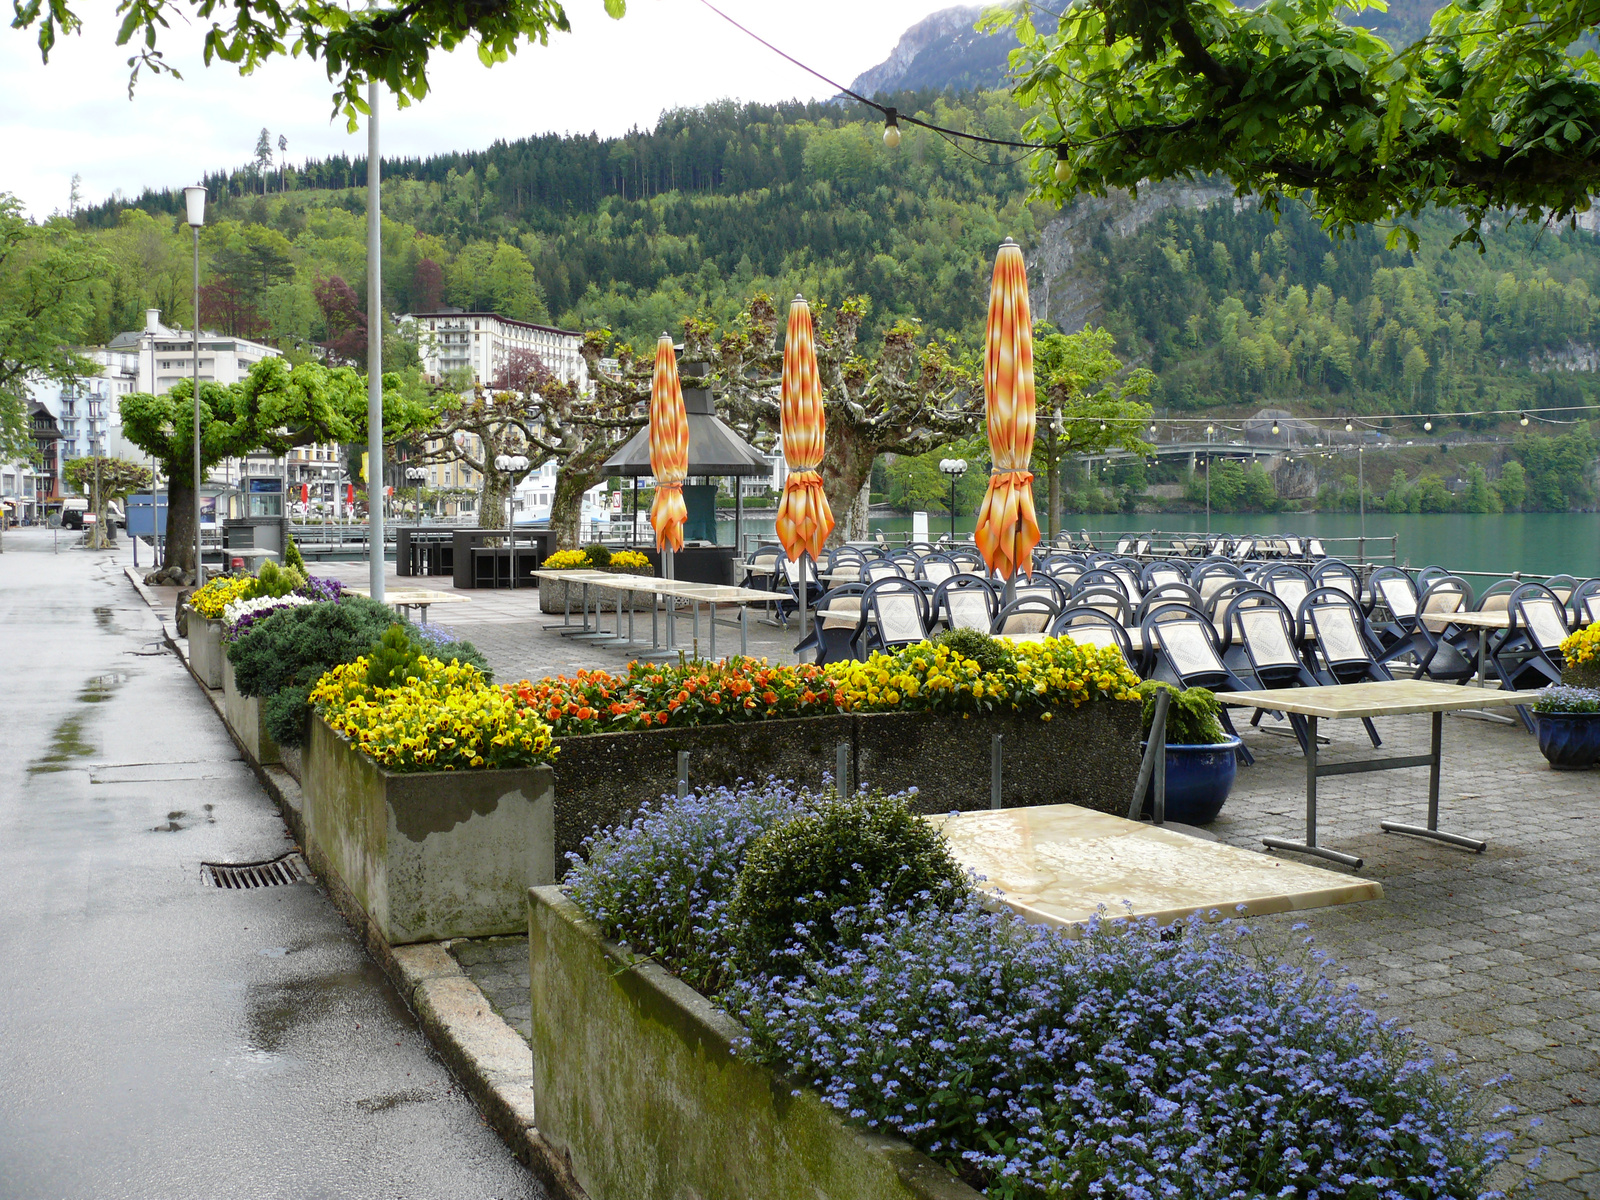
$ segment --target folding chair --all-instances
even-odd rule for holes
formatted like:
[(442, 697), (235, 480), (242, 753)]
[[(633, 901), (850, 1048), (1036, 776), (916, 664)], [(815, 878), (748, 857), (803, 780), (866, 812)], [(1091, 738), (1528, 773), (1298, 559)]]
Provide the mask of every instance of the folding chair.
[(933, 552), (923, 556), (917, 565), (913, 578), (931, 592), (940, 583), (958, 574), (958, 566), (946, 553)]
[(1044, 633), (1062, 609), (1057, 602), (1043, 595), (1020, 596), (1004, 606), (996, 615), (991, 625), (990, 632), (993, 636), (1005, 636)]
[(1436, 580), (1450, 576), (1450, 572), (1441, 566), (1435, 565), (1429, 565), (1416, 572), (1415, 579), (1415, 589), (1419, 595), (1425, 592)]
[(1171, 561), (1157, 561), (1147, 564), (1140, 573), (1141, 590), (1147, 593), (1151, 589), (1168, 583), (1187, 584), (1188, 580), (1184, 572)]
[(765, 568), (760, 574), (752, 574), (748, 572), (744, 586), (751, 589), (773, 591), (777, 590), (777, 561), (785, 557), (786, 553), (782, 546), (775, 544), (761, 544), (746, 559), (747, 566), (754, 568)]
[(1476, 675), (1475, 650), (1465, 632), (1461, 628), (1439, 623), (1439, 619), (1471, 608), (1473, 594), (1470, 585), (1460, 577), (1434, 575), (1418, 602), (1418, 612), (1407, 639), (1383, 655), (1381, 661), (1388, 662), (1409, 655), (1416, 661), (1416, 678), (1429, 678), (1439, 681), (1465, 683)]
[(1345, 593), (1359, 605), (1362, 598), (1362, 588), (1359, 574), (1352, 566), (1338, 559), (1323, 557), (1311, 573), (1312, 584), (1318, 588), (1329, 586), (1337, 588)]
[[(1264, 690), (1317, 686), (1318, 681), (1306, 667), (1299, 652), (1297, 622), (1282, 600), (1264, 590), (1239, 596), (1229, 608), (1225, 627), (1242, 651), (1249, 672)], [(1289, 723), (1304, 752), (1308, 750), (1308, 731), (1304, 717), (1287, 713)], [(1258, 709), (1252, 718), (1252, 725), (1258, 725), (1264, 710)]]
[[(1564, 661), (1560, 648), (1568, 633), (1564, 604), (1547, 586), (1535, 583), (1527, 583), (1518, 587), (1510, 596), (1507, 607), (1510, 623), (1505, 634), (1489, 656), (1504, 689), (1522, 690), (1560, 683)], [(1526, 706), (1518, 705), (1518, 710), (1528, 731), (1535, 732), (1534, 724)]]
[(1600, 620), (1600, 579), (1589, 579), (1581, 582), (1575, 586), (1568, 603), (1572, 628), (1581, 628)]
[[(812, 631), (795, 647), (797, 655), (809, 650), (818, 651), (813, 661), (819, 665), (857, 658), (856, 649), (862, 628), (861, 599), (868, 585), (858, 582), (838, 585), (822, 595), (817, 604), (818, 617), (812, 622)], [(825, 609), (848, 608), (854, 605), (858, 616), (852, 619), (831, 615), (820, 615)]]
[[(1015, 600), (1027, 597), (1041, 597), (1054, 603), (1058, 610), (1066, 605), (1071, 595), (1071, 590), (1053, 577), (1042, 573), (1035, 573), (1030, 579), (1017, 581), (1011, 591), (1011, 598)], [(1005, 593), (1003, 585), (997, 585), (998, 594), (1003, 597)]]
[(1201, 609), (1203, 605), (1197, 592), (1189, 585), (1179, 582), (1164, 582), (1153, 587), (1142, 597), (1134, 613), (1133, 624), (1141, 624), (1147, 614), (1160, 604), (1176, 603), (1189, 605)]
[(1384, 650), (1380, 661), (1388, 661), (1394, 654), (1402, 652), (1416, 624), (1419, 600), (1415, 583), (1408, 574), (1396, 567), (1381, 567), (1374, 571), (1369, 580), (1374, 611), (1380, 604), (1389, 613), (1389, 619), (1372, 626)]
[(1286, 562), (1270, 566), (1262, 575), (1261, 582), (1265, 588), (1283, 602), (1290, 613), (1297, 611), (1299, 604), (1313, 587), (1310, 576), (1302, 569)]
[(903, 568), (901, 563), (892, 558), (869, 561), (862, 567), (861, 578), (864, 582), (871, 583), (890, 578), (908, 578), (907, 573)]
[[(1360, 604), (1341, 588), (1327, 586), (1314, 589), (1302, 602), (1296, 614), (1297, 642), (1306, 648), (1313, 673), (1321, 684), (1338, 685), (1361, 682), (1392, 681), (1393, 675), (1377, 660), (1375, 642)], [(1362, 719), (1374, 747), (1381, 746), (1381, 740), (1371, 719)]]
[(1097, 609), (1078, 606), (1073, 606), (1062, 610), (1052, 621), (1047, 630), (1050, 637), (1067, 637), (1076, 643), (1101, 647), (1116, 646), (1132, 670), (1139, 671), (1142, 656), (1135, 651), (1128, 630), (1109, 614)]
[(960, 574), (943, 581), (934, 589), (929, 608), (931, 621), (944, 624), (947, 629), (966, 628), (988, 632), (998, 609), (998, 602), (994, 587), (988, 580), (973, 574)]
[(1544, 585), (1565, 605), (1569, 604), (1572, 592), (1578, 585), (1578, 581), (1573, 575), (1563, 574), (1550, 577), (1544, 581)]
[[(1216, 631), (1203, 613), (1191, 607), (1167, 605), (1150, 614), (1140, 627), (1150, 676), (1183, 688), (1198, 686), (1220, 693), (1252, 690), (1223, 663), (1219, 652)], [(1219, 719), (1229, 734), (1237, 736), (1227, 709), (1219, 708)], [(1253, 762), (1253, 756), (1241, 744), (1240, 759), (1247, 764)]]
[(957, 549), (949, 552), (948, 557), (956, 565), (959, 572), (983, 575), (987, 575), (988, 569), (982, 557), (977, 551), (968, 549)]
[(887, 651), (919, 643), (927, 639), (928, 610), (926, 597), (913, 581), (897, 576), (877, 580), (866, 587), (862, 600), (866, 623), (864, 631), (858, 636), (856, 646), (859, 656), (861, 649)]
[(1131, 624), (1133, 611), (1126, 595), (1120, 588), (1103, 585), (1081, 585), (1074, 590), (1066, 607), (1090, 607), (1106, 613), (1125, 627)]
[(1229, 583), (1246, 578), (1243, 571), (1233, 563), (1219, 560), (1207, 560), (1197, 565), (1191, 573), (1189, 583), (1201, 595), (1202, 599), (1208, 601), (1213, 593)]

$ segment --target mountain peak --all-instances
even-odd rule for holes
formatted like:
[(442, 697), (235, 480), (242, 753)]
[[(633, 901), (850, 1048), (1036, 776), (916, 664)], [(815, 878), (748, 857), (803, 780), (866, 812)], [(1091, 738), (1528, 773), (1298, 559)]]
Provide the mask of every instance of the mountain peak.
[(979, 34), (974, 27), (988, 6), (976, 5), (947, 8), (935, 13), (907, 29), (887, 59), (857, 76), (850, 89), (864, 96), (905, 90), (993, 88), (1000, 86), (1007, 74), (1007, 56), (1019, 44), (1009, 31), (993, 35)]

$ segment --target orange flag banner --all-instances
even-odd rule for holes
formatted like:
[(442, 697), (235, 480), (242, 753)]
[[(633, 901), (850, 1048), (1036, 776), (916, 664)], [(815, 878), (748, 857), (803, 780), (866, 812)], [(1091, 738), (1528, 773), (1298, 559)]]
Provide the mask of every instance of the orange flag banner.
[(1036, 405), (1030, 308), (1024, 261), (1020, 247), (1008, 238), (999, 251), (994, 268), (987, 322), (986, 357), (984, 379), (988, 438), (994, 467), (979, 514), (974, 540), (987, 565), (1003, 579), (1021, 570), (1031, 577), (1033, 548), (1041, 540), (1032, 495), (1033, 474), (1029, 468), (1034, 437)]
[(788, 473), (776, 520), (776, 535), (791, 562), (807, 552), (815, 562), (835, 524), (818, 469), (823, 457), (826, 425), (820, 376), (816, 358), (813, 323), (807, 302), (797, 295), (789, 310), (784, 351), (781, 396), (781, 432)]
[(655, 497), (650, 510), (651, 524), (656, 533), (657, 550), (682, 550), (683, 532), (688, 516), (682, 490), (688, 467), (688, 426), (673, 342), (669, 334), (663, 333), (658, 343), (652, 383), (649, 416), (649, 444), (651, 469), (656, 481)]

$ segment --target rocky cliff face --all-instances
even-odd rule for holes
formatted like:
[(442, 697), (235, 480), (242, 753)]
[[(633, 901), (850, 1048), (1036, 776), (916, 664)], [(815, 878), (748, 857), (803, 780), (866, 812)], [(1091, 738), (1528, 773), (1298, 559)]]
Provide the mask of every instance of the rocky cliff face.
[(1092, 321), (1100, 305), (1100, 278), (1083, 254), (1098, 234), (1119, 238), (1133, 234), (1164, 210), (1172, 208), (1201, 209), (1217, 203), (1240, 205), (1227, 185), (1165, 183), (1141, 187), (1137, 199), (1119, 191), (1105, 198), (1082, 197), (1044, 227), (1036, 244), (1027, 251), (1031, 307), (1036, 318), (1049, 320), (1070, 334)]
[(1018, 44), (1010, 32), (993, 36), (976, 33), (974, 26), (985, 10), (985, 6), (961, 6), (943, 10), (908, 28), (886, 61), (862, 73), (851, 83), (851, 89), (862, 95), (928, 88), (943, 89), (995, 88), (1001, 86), (1006, 76), (1007, 56)]

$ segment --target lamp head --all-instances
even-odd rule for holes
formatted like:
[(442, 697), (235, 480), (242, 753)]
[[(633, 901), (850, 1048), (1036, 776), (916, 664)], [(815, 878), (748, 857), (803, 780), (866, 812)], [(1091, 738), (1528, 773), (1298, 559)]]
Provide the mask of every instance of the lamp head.
[(206, 187), (193, 185), (184, 188), (184, 194), (186, 209), (186, 223), (197, 228), (204, 225), (205, 210), (207, 195)]

